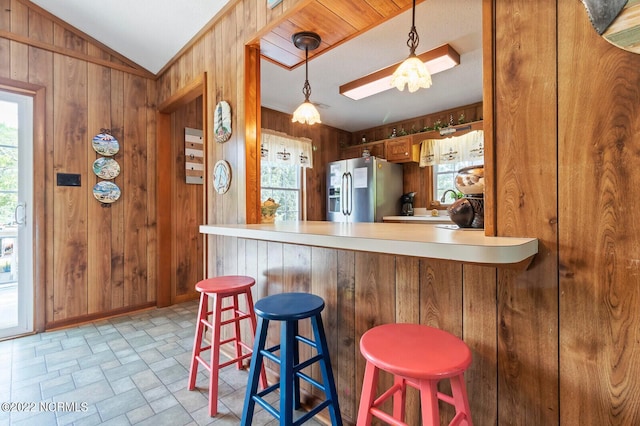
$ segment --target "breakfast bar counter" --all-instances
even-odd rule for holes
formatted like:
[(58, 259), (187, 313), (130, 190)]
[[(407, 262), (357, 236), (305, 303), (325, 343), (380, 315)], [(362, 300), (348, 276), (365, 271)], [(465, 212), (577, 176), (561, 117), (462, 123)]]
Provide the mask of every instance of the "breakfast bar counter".
[[(538, 239), (531, 238), (487, 237), (482, 230), (449, 229), (453, 225), (398, 223), (345, 223), (305, 221), (268, 224), (200, 225), (208, 246), (207, 276), (240, 274), (255, 277), (256, 284), (252, 289), (254, 300), (284, 292), (306, 292), (322, 297), (326, 305), (322, 313), (344, 425), (355, 425), (366, 363), (358, 347), (361, 335), (376, 325), (392, 323), (426, 324), (443, 329), (463, 339), (473, 350), (474, 362), (465, 375), (471, 409), (480, 425), (492, 423), (481, 414), (496, 398), (494, 366), (497, 314), (496, 297), (502, 277), (525, 268), (535, 268), (535, 256), (538, 252)], [(406, 424), (420, 424), (420, 400), (414, 395), (408, 395)], [(306, 406), (316, 406), (318, 396), (305, 384), (301, 384)], [(312, 376), (320, 381), (319, 371), (312, 371)], [(277, 340), (276, 332), (272, 337), (273, 345)]]
[(429, 258), (479, 264), (492, 264), (496, 265), (515, 264), (531, 258), (538, 252), (538, 240), (533, 238), (495, 237), (485, 236), (483, 230), (453, 229), (456, 225), (440, 225), (381, 223), (344, 223), (313, 221), (304, 222), (288, 222), (272, 224), (200, 225), (200, 233), (321, 247)]

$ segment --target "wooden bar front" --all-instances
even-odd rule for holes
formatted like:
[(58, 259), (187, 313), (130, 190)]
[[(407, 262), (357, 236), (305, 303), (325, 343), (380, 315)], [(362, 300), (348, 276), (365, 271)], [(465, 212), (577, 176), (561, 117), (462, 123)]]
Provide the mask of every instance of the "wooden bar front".
[[(466, 375), (472, 414), (477, 424), (494, 424), (497, 405), (496, 341), (498, 328), (496, 312), (497, 269), (493, 267), (469, 265), (442, 260), (316, 247), (233, 237), (212, 235), (207, 238), (219, 247), (225, 247), (224, 254), (215, 261), (222, 269), (217, 274), (246, 274), (256, 278), (254, 300), (273, 294), (292, 291), (309, 292), (323, 297), (326, 305), (323, 315), (343, 418), (347, 424), (355, 424), (365, 363), (359, 351), (359, 339), (365, 331), (379, 324), (398, 322), (420, 323), (444, 329), (464, 339), (473, 351), (473, 362)], [(419, 404), (416, 393), (411, 390), (409, 396), (407, 424), (418, 424)], [(445, 409), (441, 415), (450, 417), (453, 413)], [(383, 382), (388, 386), (390, 377), (384, 377)]]

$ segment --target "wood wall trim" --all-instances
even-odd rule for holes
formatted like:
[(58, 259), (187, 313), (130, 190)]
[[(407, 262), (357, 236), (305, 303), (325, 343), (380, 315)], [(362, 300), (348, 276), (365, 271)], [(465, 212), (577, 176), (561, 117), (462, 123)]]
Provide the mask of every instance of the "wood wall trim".
[(246, 224), (252, 224), (259, 223), (260, 215), (258, 211), (260, 204), (260, 158), (259, 143), (261, 123), (260, 72), (260, 55), (258, 46), (245, 46), (245, 123), (246, 187)]
[(107, 46), (80, 30), (74, 27), (67, 22), (61, 19), (39, 6), (28, 0), (17, 0), (18, 2), (23, 4), (30, 9), (43, 16), (60, 26), (92, 44), (133, 68), (138, 70), (147, 72), (147, 75), (140, 75), (144, 77), (154, 78), (153, 74), (151, 73), (143, 67), (116, 51)]
[(495, 109), (494, 105), (495, 51), (495, 11), (494, 0), (483, 0), (482, 39), (483, 65), (483, 109), (484, 135), (484, 174), (485, 178), (484, 207), (484, 231), (486, 236), (496, 236), (496, 206), (497, 198), (496, 194), (495, 177), (496, 164), (494, 147), (495, 139), (494, 117)]
[(140, 305), (117, 309), (106, 312), (102, 312), (76, 317), (69, 319), (54, 321), (50, 321), (48, 324), (47, 331), (73, 326), (77, 326), (82, 324), (119, 316), (131, 313), (132, 312), (138, 312), (149, 309), (154, 309), (155, 307), (153, 302), (149, 302)]
[(43, 166), (45, 162), (45, 141), (46, 135), (45, 128), (46, 88), (41, 86), (0, 77), (0, 90), (11, 92), (33, 97), (33, 159), (34, 163), (33, 172), (33, 278), (34, 304), (34, 331), (41, 332), (45, 330), (45, 292), (46, 257), (45, 182), (45, 170)]
[(206, 89), (206, 73), (203, 73), (192, 80), (168, 98), (161, 102), (158, 106), (158, 111), (164, 114), (168, 114), (177, 110), (183, 106), (191, 102), (203, 94), (203, 89)]
[(124, 72), (146, 78), (155, 80), (156, 76), (148, 71), (131, 67), (88, 55), (74, 50), (60, 47), (47, 43), (38, 41), (25, 36), (3, 30), (0, 30), (0, 38), (4, 38), (33, 47), (70, 57)]

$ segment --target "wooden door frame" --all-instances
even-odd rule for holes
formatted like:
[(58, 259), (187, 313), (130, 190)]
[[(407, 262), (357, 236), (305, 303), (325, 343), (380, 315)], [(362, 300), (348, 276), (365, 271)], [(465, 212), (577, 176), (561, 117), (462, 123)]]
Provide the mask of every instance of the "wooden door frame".
[(45, 332), (45, 311), (46, 289), (45, 285), (46, 263), (45, 200), (46, 185), (45, 168), (46, 130), (45, 126), (46, 114), (46, 91), (45, 87), (6, 78), (0, 77), (0, 90), (31, 97), (33, 98), (33, 278), (34, 283), (33, 293), (34, 297), (33, 318), (34, 332)]
[[(157, 292), (156, 303), (158, 307), (170, 306), (173, 302), (173, 297), (171, 291), (172, 244), (171, 237), (172, 209), (172, 195), (171, 174), (166, 171), (172, 170), (171, 145), (171, 113), (186, 105), (202, 95), (204, 167), (207, 171), (207, 109), (207, 76), (205, 72), (177, 91), (158, 105), (156, 116), (157, 140), (156, 186), (157, 190), (157, 240), (158, 244), (157, 273), (158, 278), (156, 290)], [(202, 189), (204, 199), (202, 217), (204, 224), (206, 217), (207, 196), (206, 179)], [(207, 253), (205, 238), (204, 253)]]

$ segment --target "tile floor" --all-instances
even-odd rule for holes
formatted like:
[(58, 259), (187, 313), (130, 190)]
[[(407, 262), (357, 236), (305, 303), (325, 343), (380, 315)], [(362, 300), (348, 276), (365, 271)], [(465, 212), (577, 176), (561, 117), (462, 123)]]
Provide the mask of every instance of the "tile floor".
[[(236, 370), (234, 366), (227, 367), (220, 373), (218, 415), (212, 418), (208, 414), (208, 375), (200, 366), (197, 382), (197, 390), (191, 391), (186, 390), (197, 311), (197, 302), (189, 302), (168, 307), (69, 328), (0, 342), (0, 403), (12, 402), (11, 411), (3, 404), (0, 413), (0, 424), (14, 426), (83, 425), (239, 425), (248, 372)], [(253, 425), (278, 425), (277, 421), (262, 409), (257, 407)], [(321, 425), (312, 419), (304, 425)]]

